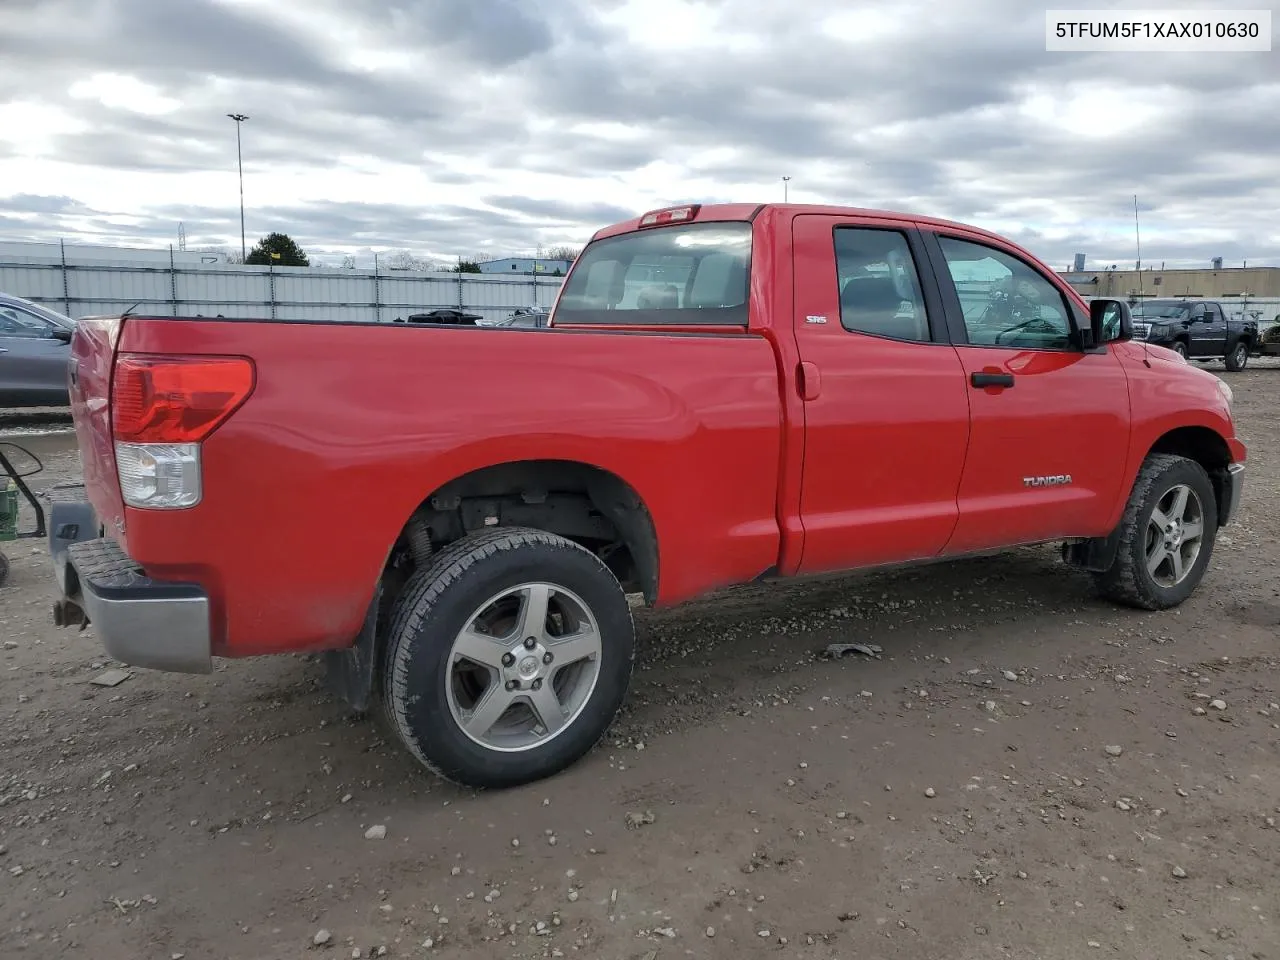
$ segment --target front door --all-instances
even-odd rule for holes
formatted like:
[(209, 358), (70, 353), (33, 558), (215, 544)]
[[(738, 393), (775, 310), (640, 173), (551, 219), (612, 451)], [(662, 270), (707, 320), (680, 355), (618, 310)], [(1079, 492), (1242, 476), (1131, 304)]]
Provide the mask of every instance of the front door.
[(799, 572), (814, 573), (937, 556), (952, 533), (957, 517), (956, 499), (969, 435), (969, 403), (964, 371), (946, 335), (943, 312), (918, 233), (898, 221), (855, 220), (823, 215), (800, 215), (793, 220), (794, 326), (801, 362), (800, 388), (804, 397), (805, 447), (801, 502), (804, 543)]
[(1074, 344), (1073, 325), (1088, 321), (1048, 275), (1004, 245), (986, 238), (925, 233), (964, 373), (971, 412), (971, 435), (959, 495), (959, 520), (945, 551), (949, 555), (1071, 537), (1103, 535), (1124, 480), (1129, 441), (1129, 402), (1126, 376), (1116, 356), (1107, 349), (1087, 353)]

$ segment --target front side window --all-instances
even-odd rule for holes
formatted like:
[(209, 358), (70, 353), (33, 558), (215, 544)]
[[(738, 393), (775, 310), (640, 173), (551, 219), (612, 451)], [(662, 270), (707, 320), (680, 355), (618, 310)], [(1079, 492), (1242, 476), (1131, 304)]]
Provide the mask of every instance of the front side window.
[(1047, 349), (1068, 349), (1072, 347), (1071, 327), (1066, 303), (1060, 290), (1039, 272), (1021, 260), (988, 245), (940, 236), (939, 242), (960, 301), (969, 344), (978, 345)]
[(36, 339), (50, 339), (53, 331), (51, 323), (25, 311), (6, 306), (0, 306), (0, 336)]
[(752, 226), (748, 222), (728, 221), (653, 227), (599, 240), (588, 245), (575, 265), (555, 308), (555, 320), (561, 323), (635, 325), (747, 325)]
[(841, 324), (849, 331), (908, 341), (929, 341), (930, 333), (917, 271), (906, 236), (894, 230), (839, 226), (835, 231), (835, 247), (840, 296)]

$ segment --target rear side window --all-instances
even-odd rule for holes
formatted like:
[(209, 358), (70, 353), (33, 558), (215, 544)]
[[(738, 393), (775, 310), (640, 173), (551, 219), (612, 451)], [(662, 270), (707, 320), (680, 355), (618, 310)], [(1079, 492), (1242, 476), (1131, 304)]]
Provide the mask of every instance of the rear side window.
[(875, 228), (837, 227), (835, 233), (835, 250), (840, 293), (841, 322), (846, 330), (893, 339), (923, 342), (931, 339), (924, 302), (913, 257), (906, 237), (901, 232)]
[(565, 285), (555, 309), (555, 321), (565, 323), (631, 325), (747, 325), (752, 227), (747, 222), (729, 221), (650, 228), (600, 240), (589, 245), (581, 255)]

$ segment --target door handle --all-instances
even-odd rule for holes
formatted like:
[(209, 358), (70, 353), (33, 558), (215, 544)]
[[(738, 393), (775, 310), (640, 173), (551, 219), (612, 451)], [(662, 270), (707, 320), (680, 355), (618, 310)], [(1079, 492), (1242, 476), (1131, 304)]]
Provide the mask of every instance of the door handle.
[(810, 361), (802, 361), (799, 365), (797, 371), (797, 386), (802, 400), (811, 401), (818, 399), (821, 388), (821, 379), (819, 369), (816, 364)]
[(975, 387), (981, 388), (990, 387), (1013, 388), (1015, 381), (1013, 374), (1000, 372), (972, 372), (971, 377), (971, 384)]
[(9, 352), (9, 348), (0, 348), (0, 354), (7, 353)]

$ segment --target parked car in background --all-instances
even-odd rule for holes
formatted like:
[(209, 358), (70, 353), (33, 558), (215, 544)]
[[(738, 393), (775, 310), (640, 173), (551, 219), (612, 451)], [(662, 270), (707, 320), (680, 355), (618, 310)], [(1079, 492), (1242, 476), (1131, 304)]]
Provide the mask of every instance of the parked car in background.
[[(473, 326), (483, 319), (481, 315), (467, 312), (460, 309), (446, 308), (438, 308), (427, 312), (409, 315), (407, 319), (409, 323), (428, 324), (468, 325)], [(398, 316), (395, 321), (401, 322)]]
[(69, 345), (76, 326), (73, 319), (32, 301), (0, 292), (0, 407), (69, 406), (68, 375)]
[(540, 328), (548, 326), (550, 314), (549, 309), (537, 307), (520, 307), (507, 317), (488, 325), (500, 327), (531, 328)]
[(1151, 344), (1169, 348), (1191, 360), (1203, 361), (1223, 359), (1229, 371), (1235, 372), (1243, 370), (1258, 341), (1258, 324), (1252, 319), (1231, 319), (1218, 301), (1194, 299), (1153, 299), (1136, 303), (1132, 308), (1135, 336)]

